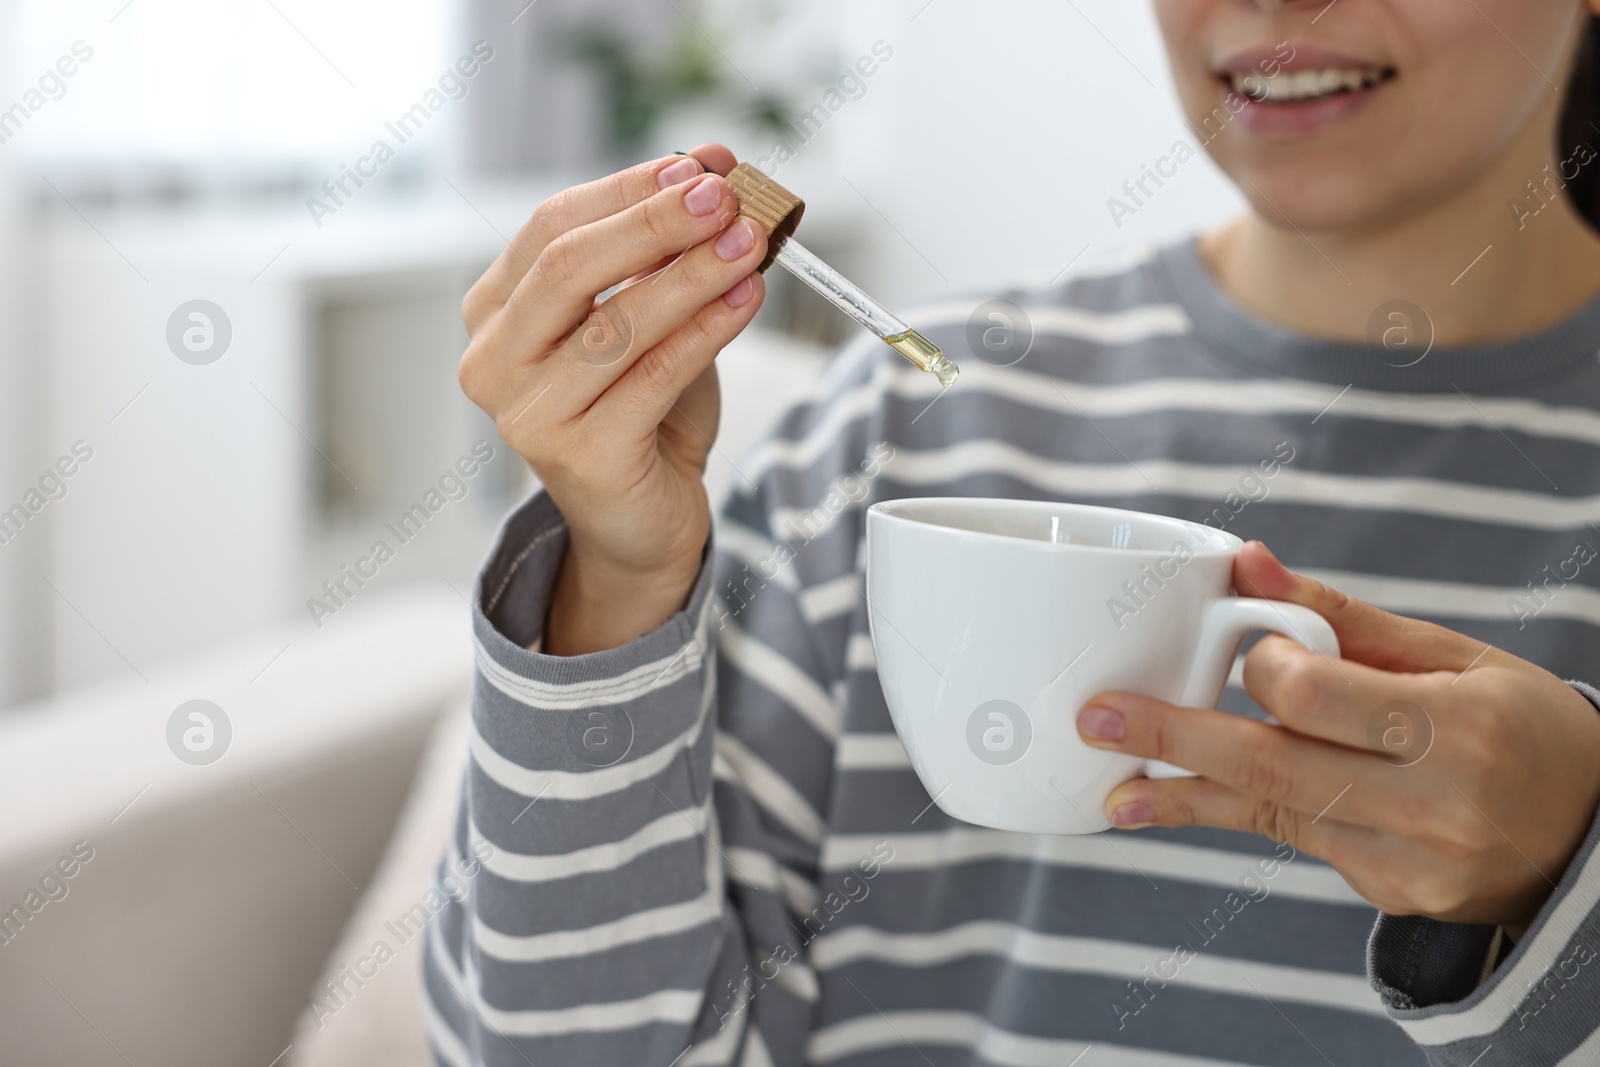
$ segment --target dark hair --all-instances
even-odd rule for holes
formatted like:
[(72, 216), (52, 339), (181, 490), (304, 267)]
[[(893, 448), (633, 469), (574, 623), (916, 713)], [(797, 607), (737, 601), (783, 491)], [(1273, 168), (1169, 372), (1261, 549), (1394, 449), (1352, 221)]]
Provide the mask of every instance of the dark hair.
[[(1561, 179), (1566, 182), (1566, 192), (1575, 208), (1594, 230), (1600, 231), (1600, 166), (1592, 165), (1600, 143), (1600, 17), (1587, 16), (1569, 78), (1558, 127), (1557, 156)], [(1589, 159), (1591, 165), (1576, 167), (1576, 174), (1569, 179), (1565, 171), (1573, 168), (1566, 163), (1570, 158), (1574, 163)], [(1583, 145), (1590, 146), (1588, 151), (1574, 159), (1574, 153)]]

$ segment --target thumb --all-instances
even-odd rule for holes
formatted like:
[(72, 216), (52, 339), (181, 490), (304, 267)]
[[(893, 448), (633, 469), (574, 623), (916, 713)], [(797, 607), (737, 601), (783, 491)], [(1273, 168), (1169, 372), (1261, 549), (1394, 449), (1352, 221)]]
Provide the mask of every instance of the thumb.
[(1464, 670), (1483, 651), (1483, 643), (1434, 624), (1390, 613), (1315, 580), (1288, 570), (1261, 541), (1250, 541), (1239, 551), (1234, 564), (1234, 587), (1243, 595), (1294, 603), (1311, 609), (1328, 621), (1338, 637), (1342, 658), (1392, 671)]

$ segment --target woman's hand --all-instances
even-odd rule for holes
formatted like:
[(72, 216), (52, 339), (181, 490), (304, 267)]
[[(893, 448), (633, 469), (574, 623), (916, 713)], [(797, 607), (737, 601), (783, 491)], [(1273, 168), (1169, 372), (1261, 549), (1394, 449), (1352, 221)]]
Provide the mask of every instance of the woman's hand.
[[(569, 655), (615, 647), (655, 628), (682, 607), (698, 572), (710, 520), (702, 476), (720, 416), (714, 356), (750, 322), (765, 293), (761, 277), (753, 272), (765, 256), (766, 236), (750, 221), (737, 218), (738, 198), (723, 177), (735, 164), (727, 149), (708, 144), (690, 155), (649, 162), (556, 195), (542, 204), (464, 300), (463, 315), (471, 340), (459, 369), (464, 392), (495, 419), (501, 437), (531, 465), (567, 521), (570, 537), (543, 642), (546, 653)], [(601, 302), (597, 297), (623, 282), (624, 287)]]
[(1261, 544), (1252, 542), (1237, 556), (1233, 583), (1243, 593), (1300, 604), (1322, 614), (1337, 632), (1344, 658), (1332, 661), (1277, 635), (1261, 639), (1245, 660), (1244, 687), (1283, 727), (1124, 693), (1097, 695), (1078, 715), (1079, 734), (1092, 746), (1168, 761), (1203, 777), (1125, 782), (1107, 798), (1106, 813), (1119, 827), (1201, 825), (1257, 832), (1325, 859), (1366, 899), (1387, 914), (1419, 914), (1446, 921), (1525, 927), (1538, 912), (1584, 838), (1600, 801), (1600, 715), (1586, 699), (1551, 673), (1481, 642), (1431, 624), (1386, 613), (1287, 570)]

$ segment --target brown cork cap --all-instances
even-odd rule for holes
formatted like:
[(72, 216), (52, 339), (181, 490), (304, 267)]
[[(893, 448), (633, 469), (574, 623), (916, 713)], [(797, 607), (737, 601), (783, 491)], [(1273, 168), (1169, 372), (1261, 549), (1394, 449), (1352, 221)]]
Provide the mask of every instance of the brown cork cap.
[(764, 272), (773, 263), (780, 245), (797, 230), (804, 210), (804, 202), (749, 163), (740, 163), (726, 176), (740, 200), (740, 215), (757, 223), (769, 236), (768, 252), (757, 272)]

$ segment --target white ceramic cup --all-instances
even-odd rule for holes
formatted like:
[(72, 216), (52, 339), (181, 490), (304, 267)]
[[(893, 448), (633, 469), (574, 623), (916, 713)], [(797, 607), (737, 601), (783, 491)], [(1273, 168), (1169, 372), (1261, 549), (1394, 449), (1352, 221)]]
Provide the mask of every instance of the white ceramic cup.
[(1137, 512), (1059, 503), (972, 498), (922, 498), (877, 503), (867, 513), (867, 599), (879, 678), (897, 731), (924, 786), (944, 812), (967, 822), (1018, 832), (1073, 834), (1107, 829), (1103, 803), (1115, 785), (1140, 774), (1167, 777), (1190, 773), (1165, 764), (1088, 747), (1077, 735), (1075, 716), (1092, 695), (1111, 690), (1137, 692), (1186, 706), (1215, 707), (1243, 637), (1256, 629), (1281, 633), (1330, 658), (1339, 656), (1338, 642), (1327, 620), (1299, 605), (1233, 595), (1230, 576), (1241, 539), (1207, 526)]

